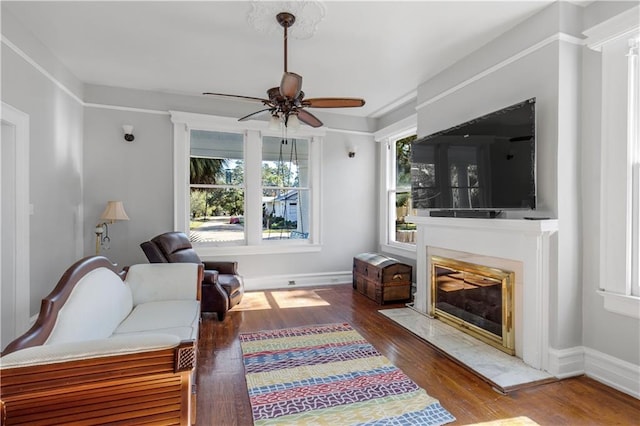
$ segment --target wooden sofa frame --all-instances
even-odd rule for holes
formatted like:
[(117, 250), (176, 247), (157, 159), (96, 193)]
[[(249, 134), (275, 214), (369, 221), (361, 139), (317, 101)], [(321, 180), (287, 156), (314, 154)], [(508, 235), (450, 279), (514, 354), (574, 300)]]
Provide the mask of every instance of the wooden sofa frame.
[[(102, 356), (43, 364), (2, 368), (1, 375), (0, 400), (1, 425), (27, 424), (32, 425), (70, 424), (182, 424), (195, 423), (195, 388), (192, 384), (192, 372), (195, 368), (197, 349), (197, 341), (183, 341), (176, 347)], [(42, 302), (39, 316), (32, 328), (8, 346), (2, 355), (26, 348), (43, 344), (53, 329), (57, 315), (79, 280), (94, 269), (102, 267), (108, 268), (124, 279), (125, 273), (116, 271), (115, 266), (104, 257), (93, 256), (79, 260), (67, 270), (53, 291)], [(202, 280), (202, 268), (199, 269), (198, 285)]]

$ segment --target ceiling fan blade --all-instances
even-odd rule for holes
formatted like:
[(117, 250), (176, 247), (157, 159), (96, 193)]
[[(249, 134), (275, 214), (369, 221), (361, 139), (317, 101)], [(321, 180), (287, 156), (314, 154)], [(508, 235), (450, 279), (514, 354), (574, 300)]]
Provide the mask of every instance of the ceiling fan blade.
[(224, 97), (228, 97), (242, 99), (253, 101), (258, 101), (266, 104), (270, 104), (270, 100), (261, 98), (246, 96), (238, 95), (224, 94), (220, 93), (204, 92), (203, 95), (219, 96)]
[(321, 127), (323, 124), (319, 119), (312, 114), (302, 109), (298, 109), (298, 119), (304, 123), (312, 127)]
[(280, 86), (280, 94), (285, 97), (290, 98), (297, 98), (301, 90), (302, 86), (302, 78), (299, 74), (289, 72), (285, 72), (283, 75)]
[(302, 105), (306, 107), (319, 108), (335, 108), (358, 107), (362, 107), (365, 103), (365, 99), (355, 98), (342, 98), (328, 97), (326, 98), (312, 98), (303, 100)]
[(252, 113), (238, 119), (238, 121), (244, 121), (250, 118), (261, 114), (267, 111), (271, 111), (274, 109), (272, 108), (266, 108)]

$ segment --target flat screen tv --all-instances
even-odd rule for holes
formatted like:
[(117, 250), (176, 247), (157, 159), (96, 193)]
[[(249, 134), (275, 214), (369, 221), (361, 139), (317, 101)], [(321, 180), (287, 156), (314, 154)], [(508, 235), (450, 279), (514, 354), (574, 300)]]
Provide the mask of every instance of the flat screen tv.
[(445, 130), (421, 138), (412, 143), (411, 160), (411, 180), (413, 207), (417, 209), (429, 210), (434, 217), (438, 211), (468, 212), (483, 211), (499, 214), (501, 210), (530, 210), (536, 208), (536, 142), (535, 97), (485, 115)]

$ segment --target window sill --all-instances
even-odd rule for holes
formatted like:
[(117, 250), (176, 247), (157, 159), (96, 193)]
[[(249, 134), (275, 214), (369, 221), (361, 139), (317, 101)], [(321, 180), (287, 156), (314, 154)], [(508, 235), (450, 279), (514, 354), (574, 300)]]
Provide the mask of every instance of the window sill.
[(385, 253), (389, 254), (403, 257), (409, 259), (416, 260), (416, 244), (380, 244), (380, 250)]
[(199, 256), (204, 258), (209, 257), (216, 257), (236, 255), (253, 255), (276, 254), (285, 254), (300, 253), (321, 252), (321, 245), (317, 244), (264, 244), (266, 245), (252, 246), (198, 246), (194, 247)]
[(640, 319), (640, 297), (625, 295), (604, 291), (597, 291), (604, 299), (604, 309), (611, 312), (637, 319)]

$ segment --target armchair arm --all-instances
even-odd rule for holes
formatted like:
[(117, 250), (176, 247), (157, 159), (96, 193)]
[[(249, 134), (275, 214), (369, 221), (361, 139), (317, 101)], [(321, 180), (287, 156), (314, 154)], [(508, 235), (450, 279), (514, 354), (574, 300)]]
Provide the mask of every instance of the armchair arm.
[(218, 278), (219, 272), (216, 270), (204, 270), (203, 279), (203, 284), (214, 285), (218, 283)]
[(217, 270), (219, 274), (225, 274), (238, 275), (238, 269), (237, 271), (238, 261), (203, 261), (206, 270)]

